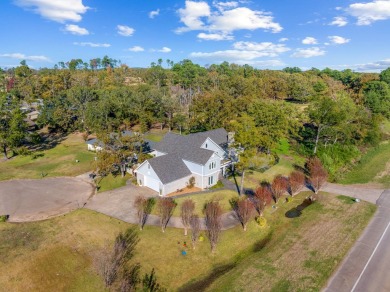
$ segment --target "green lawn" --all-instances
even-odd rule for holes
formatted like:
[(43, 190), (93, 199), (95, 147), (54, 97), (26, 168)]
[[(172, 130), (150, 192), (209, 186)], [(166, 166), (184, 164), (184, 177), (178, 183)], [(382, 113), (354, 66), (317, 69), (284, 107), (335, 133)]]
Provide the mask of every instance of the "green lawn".
[[(205, 203), (211, 200), (215, 200), (219, 202), (224, 212), (230, 211), (231, 209), (229, 202), (230, 198), (238, 198), (237, 192), (229, 190), (221, 190), (213, 192), (200, 194), (190, 195), (175, 199), (177, 205), (174, 211), (173, 216), (180, 217), (181, 204), (186, 200), (189, 199), (193, 200), (195, 203), (195, 213), (202, 217), (204, 217), (203, 210)], [(158, 215), (157, 208), (154, 208), (152, 213)]]
[[(142, 273), (148, 272), (155, 267), (159, 282), (170, 290), (202, 291), (206, 289), (215, 290), (237, 290), (254, 291), (261, 287), (263, 291), (269, 291), (273, 288), (282, 291), (288, 286), (291, 291), (319, 291), (336, 267), (366, 225), (375, 210), (375, 206), (364, 202), (351, 204), (333, 195), (321, 194), (319, 201), (303, 210), (301, 216), (296, 218), (287, 218), (284, 213), (300, 204), (309, 193), (301, 193), (288, 203), (281, 200), (276, 209), (268, 208), (264, 215), (268, 222), (267, 227), (259, 227), (253, 220), (245, 233), (239, 226), (230, 230), (222, 232), (215, 254), (211, 254), (208, 239), (199, 242), (196, 249), (182, 247), (185, 240), (189, 245), (189, 236), (185, 237), (182, 230), (169, 228), (163, 234), (159, 227), (146, 226), (144, 230), (139, 233), (140, 239), (134, 259), (142, 264)], [(108, 243), (112, 244), (117, 233), (132, 225), (92, 211), (81, 209), (66, 215), (41, 222), (16, 224), (0, 223), (0, 269), (7, 272), (0, 273), (0, 286), (5, 291), (104, 291), (103, 282), (94, 269), (94, 259), (99, 250)], [(180, 254), (184, 248), (187, 252), (186, 257)]]
[[(254, 189), (259, 186), (260, 182), (265, 181), (272, 182), (275, 176), (280, 175), (278, 174), (285, 175), (289, 175), (294, 169), (294, 164), (303, 165), (304, 161), (303, 159), (297, 156), (280, 155), (280, 159), (278, 163), (267, 170), (263, 172), (253, 171), (246, 171), (244, 181), (244, 188), (250, 188)], [(237, 184), (241, 184), (241, 177), (236, 176)]]
[(100, 178), (97, 180), (98, 184), (98, 192), (102, 192), (118, 188), (126, 185), (126, 181), (130, 179), (132, 175), (128, 174), (126, 174), (123, 178), (120, 174), (115, 176), (111, 174), (107, 175), (109, 176), (103, 177), (101, 180)]
[(388, 188), (390, 185), (390, 142), (384, 142), (378, 146), (369, 150), (361, 159), (352, 170), (343, 177), (339, 182), (345, 184), (363, 183), (376, 182), (381, 183)]
[(0, 160), (0, 180), (27, 178), (41, 178), (43, 174), (50, 177), (61, 176), (75, 176), (90, 171), (93, 167), (93, 160), (95, 153), (87, 151), (87, 147), (81, 135), (71, 134), (66, 139), (56, 146), (54, 148), (40, 152), (43, 155), (34, 159), (32, 156), (16, 156), (6, 161)]

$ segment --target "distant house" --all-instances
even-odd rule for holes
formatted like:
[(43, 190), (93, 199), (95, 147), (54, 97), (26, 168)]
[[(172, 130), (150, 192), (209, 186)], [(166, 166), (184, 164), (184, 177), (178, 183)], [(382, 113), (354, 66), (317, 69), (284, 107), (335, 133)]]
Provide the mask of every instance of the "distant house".
[(36, 121), (38, 118), (40, 114), (40, 112), (36, 110), (35, 110), (31, 112), (28, 112), (26, 115), (27, 119), (31, 120), (32, 121)]
[[(94, 138), (86, 141), (88, 151), (100, 151), (104, 149), (105, 148), (105, 144), (103, 142), (96, 138)], [(130, 131), (121, 131), (121, 136), (124, 137), (128, 136), (130, 137), (134, 135), (134, 132)], [(119, 134), (117, 133), (110, 133), (109, 138), (113, 140), (118, 138)]]
[(165, 135), (161, 142), (151, 144), (152, 153), (156, 156), (145, 161), (135, 170), (138, 184), (157, 191), (161, 196), (165, 196), (170, 193), (174, 192), (187, 186), (191, 177), (195, 177), (195, 186), (201, 189), (208, 188), (216, 184), (221, 175), (225, 174), (226, 168), (230, 165), (230, 161), (227, 156), (228, 138), (228, 134), (224, 128), (184, 136), (176, 134), (170, 132)]

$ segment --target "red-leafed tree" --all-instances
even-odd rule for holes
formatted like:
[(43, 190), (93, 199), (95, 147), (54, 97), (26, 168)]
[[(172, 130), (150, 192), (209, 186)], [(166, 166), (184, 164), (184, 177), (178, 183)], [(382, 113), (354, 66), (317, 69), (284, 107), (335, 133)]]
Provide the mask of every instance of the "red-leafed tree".
[(219, 202), (215, 201), (209, 201), (205, 206), (205, 210), (204, 208), (205, 215), (206, 233), (209, 239), (211, 247), (211, 251), (214, 252), (216, 247), (217, 242), (218, 242), (222, 226), (221, 222), (222, 210), (221, 206), (220, 206)]
[(254, 211), (254, 205), (252, 201), (247, 198), (243, 198), (241, 199), (232, 199), (229, 201), (232, 208), (236, 215), (236, 217), (241, 224), (244, 230), (245, 232), (247, 228), (247, 224), (253, 215)]
[(259, 214), (261, 216), (265, 207), (265, 206), (270, 204), (272, 200), (272, 194), (270, 190), (267, 186), (259, 186), (256, 190), (254, 195), (253, 198), (253, 203), (256, 210)]
[(288, 187), (288, 183), (286, 178), (280, 175), (279, 175), (275, 177), (271, 185), (272, 194), (273, 194), (275, 202), (276, 203), (282, 195), (286, 192)]
[(154, 205), (155, 205), (155, 199), (153, 198), (146, 198), (141, 195), (140, 195), (136, 197), (136, 198), (133, 205), (137, 212), (138, 222), (141, 231), (143, 228), (146, 222), (148, 217), (152, 210)]
[(188, 199), (184, 201), (181, 206), (181, 216), (182, 222), (184, 226), (184, 235), (187, 235), (187, 231), (190, 226), (190, 223), (191, 217), (193, 214), (195, 207), (195, 202), (190, 199)]
[(328, 173), (326, 170), (323, 166), (319, 158), (315, 157), (313, 157), (308, 160), (306, 164), (309, 174), (310, 183), (313, 189), (315, 194), (317, 194), (321, 188), (325, 183), (328, 177)]
[(162, 230), (162, 232), (165, 232), (166, 227), (170, 219), (177, 204), (176, 203), (172, 198), (168, 198), (164, 197), (159, 199), (157, 204), (158, 210), (160, 217), (160, 223)]
[(300, 171), (293, 171), (290, 175), (288, 180), (289, 184), (289, 189), (291, 196), (293, 196), (297, 194), (301, 191), (305, 184), (305, 175)]

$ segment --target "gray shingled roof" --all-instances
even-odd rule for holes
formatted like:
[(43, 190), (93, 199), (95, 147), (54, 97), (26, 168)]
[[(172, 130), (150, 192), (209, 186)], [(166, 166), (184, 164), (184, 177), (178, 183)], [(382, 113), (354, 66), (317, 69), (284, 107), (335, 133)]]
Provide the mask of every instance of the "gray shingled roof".
[(208, 137), (224, 148), (227, 143), (227, 134), (226, 129), (219, 129), (203, 132), (191, 134), (184, 136), (170, 132), (165, 135), (161, 142), (153, 143), (152, 148), (159, 151), (167, 154), (162, 156), (156, 157), (148, 160), (157, 175), (164, 184), (174, 181), (192, 174), (183, 161), (185, 160), (204, 165), (214, 153), (214, 151), (206, 149), (200, 148)]
[(169, 154), (157, 157), (148, 160), (148, 161), (155, 172), (163, 184), (166, 184), (177, 180), (183, 178), (192, 174), (192, 173), (185, 164), (181, 158), (174, 154)]
[(95, 145), (96, 144), (97, 146), (104, 147), (104, 143), (99, 140), (100, 139), (94, 138), (93, 139), (87, 140), (86, 143), (91, 145)]

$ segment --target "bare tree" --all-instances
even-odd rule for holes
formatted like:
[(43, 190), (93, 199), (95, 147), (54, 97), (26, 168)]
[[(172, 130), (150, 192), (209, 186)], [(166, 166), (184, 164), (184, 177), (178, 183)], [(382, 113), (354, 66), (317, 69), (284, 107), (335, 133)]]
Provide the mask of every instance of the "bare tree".
[(110, 253), (107, 249), (102, 252), (101, 257), (97, 260), (99, 261), (98, 266), (99, 272), (102, 276), (104, 280), (106, 287), (109, 287), (113, 284), (120, 274), (121, 269), (125, 267), (123, 266), (132, 258), (134, 254), (135, 248), (139, 240), (138, 236), (134, 228), (128, 228), (124, 233), (120, 233), (116, 238), (113, 249)]
[(123, 292), (127, 292), (136, 291), (138, 284), (141, 282), (140, 277), (140, 272), (141, 266), (138, 262), (137, 264), (133, 265), (129, 268), (125, 267), (122, 274), (122, 279), (120, 285), (120, 291)]
[(199, 237), (200, 233), (200, 225), (199, 216), (195, 214), (193, 214), (190, 219), (191, 235), (191, 239), (193, 247), (194, 250)]
[(254, 206), (256, 210), (260, 216), (263, 214), (263, 209), (264, 211), (265, 206), (270, 204), (272, 200), (272, 194), (270, 189), (266, 186), (259, 186), (256, 190), (254, 196), (252, 197)]
[(191, 215), (192, 217), (195, 207), (195, 202), (190, 199), (188, 199), (184, 201), (181, 206), (181, 216), (182, 222), (184, 226), (184, 233), (185, 237), (187, 235), (187, 231), (190, 225)]
[(315, 194), (317, 194), (326, 181), (328, 177), (328, 174), (318, 157), (313, 157), (308, 160), (306, 164), (310, 177), (310, 183), (313, 188)]
[(221, 224), (221, 220), (222, 210), (218, 201), (209, 201), (205, 206), (205, 221), (206, 225), (207, 235), (209, 239), (211, 247), (211, 251), (214, 252), (218, 241), (221, 230), (222, 225)]
[(151, 212), (155, 204), (155, 200), (154, 198), (150, 198), (146, 199), (146, 198), (140, 195), (135, 198), (134, 205), (133, 205), (137, 211), (138, 223), (141, 231), (143, 228), (147, 220), (147, 218)]
[(279, 199), (287, 190), (288, 185), (287, 184), (287, 179), (284, 177), (280, 175), (279, 175), (275, 177), (271, 185), (271, 189), (274, 197), (275, 203), (279, 200)]
[(299, 193), (302, 189), (305, 184), (305, 175), (300, 171), (294, 171), (290, 174), (289, 178), (288, 183), (289, 181), (289, 191), (291, 195), (292, 196), (293, 196)]
[(162, 230), (162, 232), (165, 232), (166, 227), (170, 219), (177, 204), (176, 203), (172, 198), (162, 197), (164, 198), (159, 198), (157, 205), (158, 206), (158, 210), (160, 217), (160, 222)]
[(232, 208), (236, 215), (236, 217), (241, 224), (244, 230), (245, 232), (247, 228), (247, 224), (253, 215), (254, 210), (254, 206), (252, 201), (247, 198), (237, 199), (234, 198), (229, 201)]

